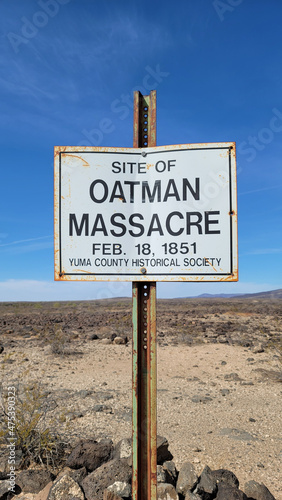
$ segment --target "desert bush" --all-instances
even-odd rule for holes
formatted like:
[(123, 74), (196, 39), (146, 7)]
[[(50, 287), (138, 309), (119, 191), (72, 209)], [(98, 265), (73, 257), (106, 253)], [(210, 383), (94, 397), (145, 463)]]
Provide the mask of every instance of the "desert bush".
[[(53, 429), (56, 429), (61, 416), (55, 418), (54, 414), (54, 410), (57, 406), (54, 400), (44, 391), (39, 382), (31, 382), (23, 384), (18, 384), (16, 388), (15, 405), (15, 419), (13, 422), (13, 429), (16, 449), (21, 451), (21, 457), (20, 467), (26, 467), (33, 463), (39, 463), (53, 469), (54, 469), (63, 461), (64, 450), (67, 445), (66, 440)], [(11, 421), (9, 424), (9, 410), (8, 393), (2, 385), (0, 397), (1, 411), (1, 419), (0, 438), (3, 443), (10, 444), (10, 439)]]
[(81, 351), (76, 351), (73, 347), (74, 335), (69, 333), (63, 332), (62, 328), (58, 328), (54, 327), (56, 328), (45, 330), (41, 335), (42, 340), (43, 338), (43, 343), (50, 346), (51, 353), (55, 355), (60, 355), (60, 356), (77, 354), (81, 354)]

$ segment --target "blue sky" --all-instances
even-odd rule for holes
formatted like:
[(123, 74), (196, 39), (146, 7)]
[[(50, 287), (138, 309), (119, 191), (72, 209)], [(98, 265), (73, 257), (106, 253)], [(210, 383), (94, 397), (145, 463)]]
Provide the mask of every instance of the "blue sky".
[(277, 0), (201, 0), (151, 1), (119, 0), (96, 1), (86, 0), (0, 0), (1, 47), (0, 56), (1, 134), (0, 289), (0, 300), (69, 300), (131, 295), (131, 283), (54, 283), (53, 277), (53, 149), (55, 145), (82, 145), (132, 147), (132, 110), (133, 90), (143, 90), (146, 86), (157, 90), (157, 145), (190, 143), (237, 141), (239, 234), (239, 283), (158, 283), (158, 297), (175, 297), (197, 295), (203, 293), (230, 293), (253, 292), (281, 288), (282, 216), (282, 72), (281, 61), (282, 33), (279, 21), (282, 17), (282, 4)]

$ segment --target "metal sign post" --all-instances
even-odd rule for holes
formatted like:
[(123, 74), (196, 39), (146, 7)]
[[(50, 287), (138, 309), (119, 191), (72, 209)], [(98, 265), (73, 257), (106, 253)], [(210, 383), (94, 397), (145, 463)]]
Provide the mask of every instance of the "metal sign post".
[(134, 95), (134, 123), (133, 148), (66, 146), (55, 146), (55, 280), (60, 281), (133, 281), (133, 465), (132, 494), (134, 500), (157, 500), (157, 476), (156, 339), (156, 281), (200, 282), (207, 281), (238, 281), (236, 175), (236, 150), (234, 142), (156, 146), (156, 90), (145, 96), (137, 91)]
[[(157, 447), (156, 443), (157, 435), (157, 415), (156, 366), (156, 282), (133, 282), (133, 355), (132, 359), (133, 365), (133, 418), (132, 423), (133, 445), (133, 461), (132, 494), (133, 500), (157, 500)], [(156, 146), (156, 91), (151, 91), (149, 96), (143, 96), (138, 90), (134, 95), (134, 125), (133, 148)]]

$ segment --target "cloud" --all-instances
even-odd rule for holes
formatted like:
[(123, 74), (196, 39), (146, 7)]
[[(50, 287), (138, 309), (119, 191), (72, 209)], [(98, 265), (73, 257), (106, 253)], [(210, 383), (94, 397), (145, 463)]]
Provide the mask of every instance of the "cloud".
[(271, 189), (281, 188), (282, 186), (282, 184), (278, 184), (278, 185), (271, 186), (263, 188), (247, 191), (243, 192), (239, 192), (238, 195), (239, 196), (250, 194), (266, 191), (273, 190)]
[[(53, 247), (53, 237), (50, 235), (46, 236), (19, 240), (7, 243), (0, 243), (0, 253), (3, 252), (11, 254), (21, 254)], [(52, 239), (50, 242), (50, 237)]]
[[(28, 242), (32, 242), (48, 238), (53, 237), (50, 235), (46, 236), (45, 236), (34, 238), (25, 239), (21, 240), (18, 240), (11, 242), (3, 244), (0, 244), (0, 247), (5, 247), (9, 246), (16, 245)], [(1, 233), (0, 236), (1, 238)]]
[(278, 254), (282, 253), (282, 248), (269, 248), (267, 249), (256, 249), (249, 252), (245, 252), (245, 255), (269, 255)]

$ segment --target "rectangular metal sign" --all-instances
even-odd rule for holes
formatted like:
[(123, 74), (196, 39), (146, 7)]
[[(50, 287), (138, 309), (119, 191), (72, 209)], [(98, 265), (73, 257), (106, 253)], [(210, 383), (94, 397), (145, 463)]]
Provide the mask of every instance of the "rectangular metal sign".
[(238, 281), (237, 248), (237, 220), (235, 143), (225, 143), (189, 144), (143, 148), (55, 147), (55, 280), (124, 281)]

